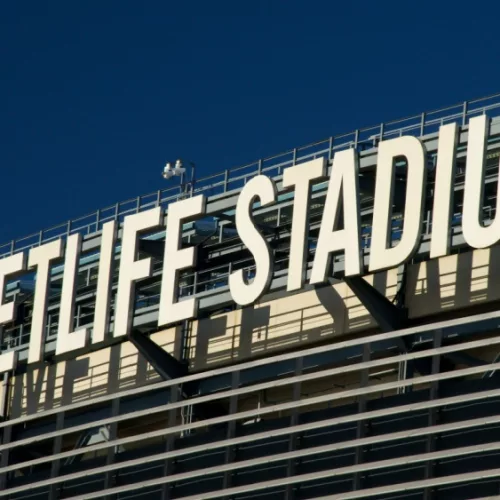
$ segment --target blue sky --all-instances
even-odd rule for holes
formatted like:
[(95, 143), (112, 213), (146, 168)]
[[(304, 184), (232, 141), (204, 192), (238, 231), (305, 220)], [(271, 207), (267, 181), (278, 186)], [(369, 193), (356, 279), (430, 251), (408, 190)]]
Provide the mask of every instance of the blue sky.
[(0, 199), (0, 243), (4, 242), (125, 199), (167, 186), (159, 174), (166, 160), (184, 157), (196, 161), (198, 177), (339, 133), (500, 91), (498, 23), (500, 4), (477, 1), (462, 9), (457, 1), (354, 1), (348, 2), (291, 0), (213, 1), (197, 0), (178, 2), (164, 0), (48, 1), (27, 0), (0, 3), (0, 165), (2, 192)]

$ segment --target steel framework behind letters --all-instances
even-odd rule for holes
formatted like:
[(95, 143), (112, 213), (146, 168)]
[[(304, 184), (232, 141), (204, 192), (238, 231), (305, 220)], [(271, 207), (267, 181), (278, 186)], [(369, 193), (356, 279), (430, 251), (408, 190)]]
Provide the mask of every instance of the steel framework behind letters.
[[(0, 497), (15, 500), (104, 499), (185, 500), (225, 498), (233, 500), (320, 499), (442, 499), (497, 498), (500, 494), (500, 290), (500, 247), (476, 251), (467, 247), (462, 235), (460, 214), (468, 119), (482, 113), (500, 117), (500, 94), (334, 137), (198, 180), (189, 194), (206, 193), (208, 214), (230, 227), (238, 192), (252, 176), (262, 172), (278, 180), (286, 167), (321, 155), (331, 161), (335, 151), (354, 146), (361, 153), (363, 239), (369, 240), (377, 146), (380, 139), (410, 134), (422, 137), (430, 156), (435, 158), (440, 125), (456, 121), (463, 127), (459, 145), (451, 255), (431, 262), (428, 258), (432, 212), (428, 207), (420, 246), (412, 263), (373, 277), (373, 285), (344, 284), (342, 256), (333, 260), (334, 279), (322, 286), (287, 295), (286, 284), (293, 196), (280, 189), (276, 206), (256, 209), (254, 216), (270, 235), (276, 266), (269, 294), (257, 305), (237, 310), (231, 302), (226, 277), (233, 268), (252, 269), (252, 259), (233, 231), (224, 236), (185, 226), (182, 241), (197, 246), (200, 258), (196, 269), (181, 275), (180, 292), (199, 297), (199, 317), (157, 332), (158, 298), (161, 277), (164, 228), (141, 236), (138, 249), (153, 258), (153, 276), (137, 284), (133, 331), (129, 339), (109, 339), (71, 359), (54, 357), (54, 334), (57, 330), (62, 265), (56, 265), (51, 276), (44, 364), (26, 365), (26, 346), (29, 341), (32, 292), (22, 280), (9, 285), (7, 296), (14, 298), (19, 309), (17, 323), (4, 327), (4, 349), (19, 349), (20, 367), (2, 385), (4, 417), (0, 424)], [(176, 187), (129, 200), (1, 246), (2, 257), (78, 232), (85, 236), (76, 294), (75, 325), (92, 327), (101, 224), (160, 205), (164, 207), (186, 194)], [(486, 224), (496, 216), (500, 122), (495, 120), (490, 133), (482, 219)], [(313, 189), (309, 224), (308, 273), (314, 253), (326, 192), (324, 181)], [(393, 237), (400, 235), (404, 197), (394, 203)], [(177, 373), (160, 365), (166, 350)], [(133, 347), (135, 333), (152, 343)]]

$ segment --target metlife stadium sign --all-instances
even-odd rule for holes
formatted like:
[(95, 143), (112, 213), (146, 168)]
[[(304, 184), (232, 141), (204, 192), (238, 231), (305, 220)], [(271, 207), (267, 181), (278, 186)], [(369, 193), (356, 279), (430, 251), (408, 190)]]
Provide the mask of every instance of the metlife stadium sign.
[[(116, 338), (126, 336), (132, 325), (135, 281), (151, 276), (152, 262), (150, 258), (137, 260), (138, 233), (167, 224), (158, 321), (158, 328), (196, 317), (197, 311), (197, 297), (179, 301), (177, 296), (179, 271), (196, 266), (194, 247), (181, 248), (182, 223), (205, 215), (206, 199), (202, 194), (169, 205), (166, 220), (160, 207), (126, 217), (123, 224), (119, 273), (112, 333), (110, 326), (111, 281), (117, 229), (116, 221), (107, 222), (102, 229), (95, 313), (91, 340), (89, 327), (73, 330), (75, 284), (81, 247), (81, 235), (75, 234), (67, 237), (64, 252), (62, 239), (32, 249), (27, 253), (18, 253), (0, 260), (0, 325), (14, 321), (15, 309), (13, 302), (4, 303), (5, 280), (21, 273), (36, 270), (36, 281), (28, 358), (28, 363), (39, 363), (43, 357), (50, 266), (52, 261), (65, 257), (56, 349), (56, 356), (85, 348), (90, 343), (102, 343), (109, 334)], [(372, 233), (369, 257), (369, 273), (396, 267), (412, 257), (420, 242), (427, 168), (427, 154), (424, 144), (412, 135), (379, 142), (378, 148)], [(361, 245), (358, 176), (358, 154), (353, 148), (335, 153), (333, 161), (315, 255), (309, 284), (319, 284), (326, 280), (332, 254), (342, 252), (345, 256), (345, 276), (351, 276), (363, 274)], [(241, 189), (236, 208), (236, 227), (242, 242), (252, 254), (256, 264), (255, 277), (250, 282), (245, 278), (243, 270), (234, 271), (229, 278), (230, 294), (237, 305), (246, 306), (258, 300), (269, 288), (273, 274), (273, 257), (267, 242), (254, 223), (252, 213), (255, 203), (263, 207), (271, 205), (278, 199), (274, 180), (264, 175), (257, 175)], [(489, 119), (484, 114), (469, 121), (462, 223), (463, 236), (467, 244), (474, 248), (486, 248), (500, 241), (500, 216), (486, 227), (480, 222), (483, 197), (485, 153), (489, 129)], [(327, 176), (326, 160), (321, 158), (287, 168), (283, 175), (283, 188), (295, 191), (294, 198), (287, 291), (301, 290), (305, 282), (305, 263), (311, 185)], [(448, 255), (450, 248), (450, 223), (458, 132), (456, 123), (440, 127), (434, 193), (430, 258)], [(395, 176), (395, 159), (406, 158), (407, 168), (406, 203), (401, 237), (396, 246), (390, 247), (390, 227)], [(0, 354), (0, 372), (14, 370), (17, 362), (16, 353), (12, 351)]]

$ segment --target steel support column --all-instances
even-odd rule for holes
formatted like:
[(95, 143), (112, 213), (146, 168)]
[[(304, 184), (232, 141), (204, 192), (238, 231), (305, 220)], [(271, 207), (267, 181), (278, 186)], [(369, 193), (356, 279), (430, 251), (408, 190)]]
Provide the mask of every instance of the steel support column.
[[(432, 427), (436, 425), (438, 421), (438, 408), (431, 408), (428, 412), (428, 426)], [(426, 444), (426, 453), (430, 453), (436, 451), (436, 435), (432, 434), (429, 434)], [(435, 461), (427, 461), (425, 465), (425, 479), (430, 479), (434, 476)], [(432, 359), (432, 375), (438, 374), (440, 372), (441, 360), (441, 355), (435, 355)], [(431, 382), (430, 395), (430, 399), (433, 400), (437, 399), (439, 395), (439, 381)], [(435, 349), (441, 347), (443, 334), (441, 329), (435, 331), (435, 333), (433, 345)], [(427, 487), (424, 491), (424, 500), (431, 500), (433, 497), (433, 490)]]
[[(366, 434), (366, 429), (369, 422), (363, 421), (359, 421), (357, 425), (356, 439), (362, 439)], [(355, 450), (355, 466), (364, 462), (364, 447), (358, 446)], [(355, 473), (353, 479), (353, 490), (358, 490), (362, 488), (362, 473)], [(366, 368), (361, 371), (361, 376), (360, 387), (367, 387), (369, 380), (369, 372)], [(358, 414), (363, 414), (366, 410), (366, 396), (363, 395), (358, 398)], [(371, 351), (370, 344), (365, 344), (363, 347), (363, 356), (362, 361), (366, 362), (370, 361), (371, 355)]]
[[(8, 399), (9, 381), (10, 375), (4, 372), (1, 390), (1, 395), (0, 420), (8, 420)], [(12, 435), (12, 426), (7, 426), (2, 429), (1, 434), (1, 443), (6, 444), (10, 443)], [(9, 462), (9, 448), (0, 453), (0, 468), (3, 468), (7, 466)], [(4, 490), (7, 486), (7, 473), (0, 473), (0, 490)], [(3, 338), (3, 328), (0, 328), (0, 338)]]
[[(6, 444), (10, 443), (12, 438), (12, 426), (8, 426), (3, 428), (1, 444)], [(5, 468), (9, 463), (9, 454), (10, 450), (6, 449), (1, 452), (0, 457), (0, 468)], [(0, 474), (0, 491), (5, 490), (7, 486), (8, 472), (4, 472)]]
[[(289, 440), (288, 452), (295, 452), (300, 441), (300, 436), (296, 433), (291, 433)], [(285, 500), (292, 500), (295, 496), (295, 491), (300, 487), (297, 485), (287, 484), (285, 492)], [(295, 475), (297, 459), (289, 459), (287, 466), (287, 477), (291, 477)], [(295, 408), (291, 411), (290, 426), (292, 428), (298, 425), (299, 421), (299, 412), (297, 408)], [(297, 382), (293, 384), (293, 401), (299, 401), (301, 396), (301, 382)], [(299, 376), (302, 375), (303, 369), (303, 357), (298, 357), (295, 362), (295, 376)]]
[[(225, 464), (228, 465), (234, 461), (236, 453), (236, 446), (228, 446), (225, 450)], [(232, 420), (227, 424), (226, 439), (230, 440), (235, 437), (236, 429), (236, 420)], [(223, 491), (232, 487), (232, 477), (234, 473), (230, 471), (225, 471), (223, 478)], [(234, 395), (230, 397), (229, 404), (229, 413), (232, 414), (237, 413), (238, 409), (238, 395)], [(236, 390), (240, 385), (240, 371), (238, 370), (232, 373), (232, 382), (231, 386), (232, 390)], [(223, 494), (221, 498), (226, 498)]]
[[(62, 484), (55, 484), (50, 486), (49, 491), (49, 500), (56, 500), (59, 496), (58, 491), (62, 488)], [(52, 454), (57, 455), (61, 453), (62, 443), (62, 436), (60, 435), (54, 438), (53, 445)], [(50, 477), (53, 478), (57, 477), (59, 475), (60, 467), (60, 459), (57, 459), (51, 462), (51, 468)], [(62, 412), (58, 413), (56, 419), (56, 430), (58, 431), (64, 429), (64, 418), (65, 414), (63, 410)]]
[[(105, 475), (105, 489), (115, 486), (116, 480), (116, 473), (108, 472)], [(110, 465), (114, 463), (117, 450), (117, 447), (109, 447), (107, 450), (106, 465)], [(109, 441), (113, 441), (117, 439), (117, 435), (118, 425), (115, 421), (109, 425)], [(115, 417), (119, 415), (120, 400), (119, 398), (115, 398), (112, 403), (111, 412), (112, 417)], [(106, 500), (112, 500), (113, 496), (108, 496)]]
[[(161, 491), (161, 500), (170, 500), (172, 497), (172, 493), (173, 485), (170, 483), (163, 483)], [(164, 477), (168, 477), (174, 473), (174, 459), (166, 459), (164, 464), (163, 473)], [(175, 408), (168, 411), (168, 428), (174, 427), (177, 423), (177, 419), (179, 410)], [(179, 399), (181, 390), (179, 385), (173, 385), (170, 389), (170, 399), (172, 403), (176, 403)], [(170, 452), (174, 450), (175, 446), (175, 434), (168, 434), (166, 441), (165, 451)]]

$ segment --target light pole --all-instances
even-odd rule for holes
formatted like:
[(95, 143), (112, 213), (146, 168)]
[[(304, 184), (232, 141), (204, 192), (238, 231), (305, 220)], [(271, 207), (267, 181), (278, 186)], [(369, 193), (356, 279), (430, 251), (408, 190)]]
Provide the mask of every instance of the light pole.
[(186, 167), (184, 165), (184, 161), (180, 159), (177, 159), (174, 165), (170, 162), (167, 162), (162, 173), (164, 179), (168, 180), (175, 176), (180, 176), (181, 193), (187, 193), (189, 192), (191, 196), (194, 190), (195, 172), (195, 164), (192, 162), (187, 162), (191, 169), (189, 182), (184, 181), (186, 171)]

